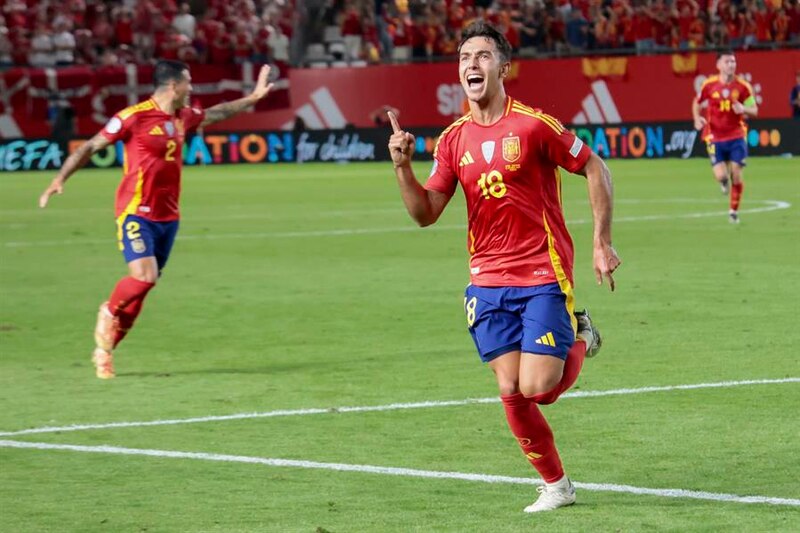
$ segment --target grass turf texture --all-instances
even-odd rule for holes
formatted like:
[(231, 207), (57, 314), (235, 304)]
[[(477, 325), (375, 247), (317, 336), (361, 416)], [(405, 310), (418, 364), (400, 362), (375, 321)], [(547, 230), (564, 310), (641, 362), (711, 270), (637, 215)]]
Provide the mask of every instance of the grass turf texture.
[[(79, 172), (44, 212), (35, 204), (51, 173), (2, 174), (0, 186), (0, 432), (44, 426), (195, 417), (276, 410), (495, 397), (492, 373), (479, 362), (466, 330), (462, 304), (467, 275), (463, 202), (460, 191), (436, 226), (417, 230), (404, 212), (389, 164), (209, 167), (185, 169), (182, 229), (163, 279), (148, 298), (138, 324), (116, 353), (117, 380), (97, 381), (89, 359), (96, 308), (126, 269), (114, 244), (113, 197), (120, 170)], [(800, 376), (800, 333), (794, 324), (800, 298), (800, 189), (798, 160), (752, 158), (748, 167), (740, 226), (727, 223), (727, 206), (705, 161), (610, 161), (616, 189), (614, 241), (623, 260), (616, 294), (595, 286), (591, 266), (591, 215), (582, 178), (564, 174), (564, 208), (576, 246), (577, 306), (589, 308), (605, 339), (603, 353), (586, 364), (576, 389), (595, 390)], [(800, 528), (800, 507), (706, 501), (581, 490), (574, 508), (532, 516), (520, 511), (536, 497), (532, 486), (429, 479), (194, 460), (0, 448), (0, 508), (8, 531), (518, 531), (532, 526), (553, 531), (599, 530), (788, 531)], [(592, 398), (566, 398), (546, 409), (569, 475), (577, 481), (800, 499), (796, 478), (799, 384), (789, 383)], [(525, 477), (534, 476), (507, 429), (499, 403), (370, 413), (345, 413), (1, 437), (22, 441), (183, 451)], [(770, 200), (791, 203), (791, 208), (751, 214), (746, 209), (767, 207)], [(419, 163), (416, 175), (425, 177), (429, 166)]]

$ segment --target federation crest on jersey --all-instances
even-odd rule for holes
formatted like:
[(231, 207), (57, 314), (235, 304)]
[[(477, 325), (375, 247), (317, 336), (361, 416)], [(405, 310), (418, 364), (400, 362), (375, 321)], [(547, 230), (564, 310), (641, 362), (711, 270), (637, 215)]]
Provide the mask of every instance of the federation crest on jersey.
[(174, 136), (175, 131), (175, 127), (172, 121), (167, 121), (165, 124), (165, 128), (167, 135), (171, 137)]
[(516, 161), (520, 158), (521, 154), (520, 138), (517, 136), (513, 137), (502, 138), (502, 156), (505, 161), (512, 163)]
[(496, 143), (493, 141), (486, 141), (481, 144), (481, 148), (482, 154), (487, 164), (490, 163), (493, 157)]

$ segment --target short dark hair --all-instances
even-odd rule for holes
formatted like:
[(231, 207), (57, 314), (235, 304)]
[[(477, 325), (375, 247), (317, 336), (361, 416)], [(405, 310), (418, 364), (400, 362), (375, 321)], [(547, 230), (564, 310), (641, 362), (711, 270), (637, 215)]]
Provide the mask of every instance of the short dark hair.
[(499, 52), (505, 61), (510, 61), (512, 56), (512, 49), (510, 44), (506, 37), (493, 26), (482, 20), (477, 20), (471, 24), (463, 31), (461, 40), (458, 46), (459, 52), (466, 41), (474, 37), (484, 37), (494, 41)]
[(717, 54), (717, 60), (724, 56), (730, 55), (731, 56), (735, 56), (735, 52), (731, 49), (726, 49), (719, 51)]
[(172, 60), (158, 60), (155, 66), (153, 74), (153, 82), (156, 88), (162, 87), (171, 81), (179, 82), (184, 80), (183, 72), (189, 70), (188, 65), (184, 62)]

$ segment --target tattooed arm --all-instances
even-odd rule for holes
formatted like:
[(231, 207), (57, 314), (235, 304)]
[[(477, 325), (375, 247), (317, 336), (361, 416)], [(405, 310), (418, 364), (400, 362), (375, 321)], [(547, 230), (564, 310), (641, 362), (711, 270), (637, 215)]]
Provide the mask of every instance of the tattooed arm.
[(51, 196), (55, 194), (63, 194), (63, 190), (64, 184), (71, 175), (82, 167), (88, 162), (92, 155), (112, 143), (100, 133), (98, 133), (88, 141), (82, 145), (68, 157), (50, 184), (41, 195), (39, 199), (39, 206), (42, 208), (46, 207)]
[(205, 110), (205, 117), (200, 126), (201, 127), (221, 121), (237, 114), (254, 105), (261, 99), (267, 96), (270, 91), (273, 87), (273, 83), (268, 83), (268, 79), (270, 68), (268, 65), (263, 65), (260, 71), (256, 85), (252, 93), (245, 97), (229, 102), (219, 104), (211, 107)]

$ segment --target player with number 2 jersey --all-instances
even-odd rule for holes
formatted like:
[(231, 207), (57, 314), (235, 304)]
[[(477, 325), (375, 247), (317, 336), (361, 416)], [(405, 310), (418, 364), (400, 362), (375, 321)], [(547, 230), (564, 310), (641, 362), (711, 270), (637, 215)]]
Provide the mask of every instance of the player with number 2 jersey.
[(119, 280), (108, 301), (101, 304), (95, 329), (95, 347), (92, 356), (98, 378), (109, 379), (115, 376), (112, 352), (131, 328), (140, 312), (146, 296), (155, 285), (168, 259), (178, 230), (183, 142), (188, 131), (196, 127), (220, 121), (244, 110), (266, 96), (272, 87), (268, 82), (269, 66), (263, 66), (251, 95), (204, 110), (188, 107), (192, 89), (189, 68), (183, 62), (163, 60), (154, 65), (154, 79), (155, 91), (149, 99), (116, 113), (101, 131), (71, 154), (39, 199), (40, 208), (46, 207), (52, 195), (63, 193), (64, 184), (71, 175), (86, 164), (93, 154), (113, 143), (121, 142), (123, 147), (123, 178), (118, 188), (116, 198), (117, 236), (119, 246), (128, 265), (128, 275)]

